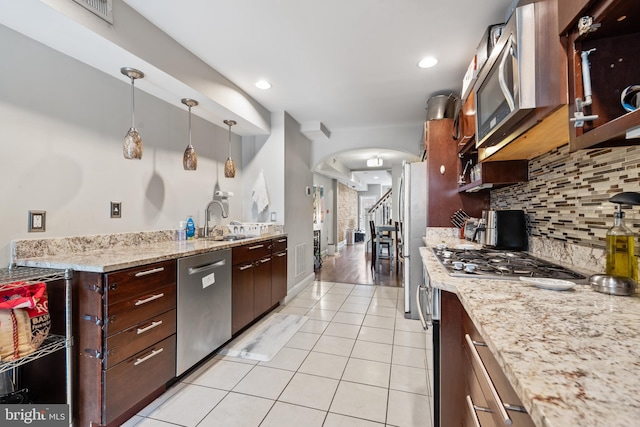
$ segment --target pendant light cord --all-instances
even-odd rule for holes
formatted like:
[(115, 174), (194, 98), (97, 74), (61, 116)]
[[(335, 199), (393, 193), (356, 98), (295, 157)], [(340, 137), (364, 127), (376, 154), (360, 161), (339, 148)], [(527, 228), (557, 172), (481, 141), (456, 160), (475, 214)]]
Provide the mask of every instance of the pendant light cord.
[(135, 115), (134, 86), (135, 79), (133, 77), (129, 77), (131, 78), (131, 111), (132, 123), (131, 127), (135, 129)]
[(192, 146), (191, 140), (192, 142), (191, 135), (191, 107), (189, 104), (188, 108), (189, 114), (189, 146)]

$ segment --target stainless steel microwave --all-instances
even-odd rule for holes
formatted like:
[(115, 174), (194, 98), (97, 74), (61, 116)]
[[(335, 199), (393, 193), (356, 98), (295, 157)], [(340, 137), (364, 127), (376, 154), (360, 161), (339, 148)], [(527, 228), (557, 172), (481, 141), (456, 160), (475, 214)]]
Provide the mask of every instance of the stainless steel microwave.
[(536, 45), (535, 22), (535, 2), (517, 8), (507, 23), (475, 86), (476, 118), (476, 147), (487, 147), (497, 144), (507, 137), (517, 123), (535, 110), (536, 106)]

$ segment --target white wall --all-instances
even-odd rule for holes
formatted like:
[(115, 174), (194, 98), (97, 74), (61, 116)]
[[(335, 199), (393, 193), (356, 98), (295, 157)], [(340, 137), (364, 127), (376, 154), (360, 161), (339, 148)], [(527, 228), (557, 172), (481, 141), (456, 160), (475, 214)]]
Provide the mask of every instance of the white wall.
[[(122, 141), (130, 125), (130, 85), (120, 79), (105, 74), (29, 39), (0, 25), (0, 50), (3, 56), (0, 66), (0, 192), (2, 196), (0, 234), (0, 265), (7, 265), (10, 259), (10, 240), (21, 238), (37, 238), (172, 229), (187, 215), (192, 214), (199, 225), (203, 223), (203, 210), (217, 188), (236, 193), (230, 201), (230, 218), (242, 217), (243, 203), (250, 195), (243, 197), (243, 171), (241, 162), (237, 162), (238, 173), (234, 179), (225, 178), (223, 173), (227, 152), (227, 130), (196, 117), (192, 117), (192, 140), (199, 157), (198, 171), (183, 171), (182, 154), (188, 142), (188, 118), (186, 109), (177, 98), (173, 105), (136, 90), (136, 123), (143, 139), (145, 149), (142, 161), (124, 160), (122, 153)], [(27, 210), (47, 210), (46, 233), (27, 233)], [(122, 219), (109, 218), (109, 202), (113, 200), (122, 201)], [(241, 159), (240, 138), (233, 134), (232, 157)], [(213, 223), (223, 223), (218, 209), (214, 209)]]
[[(271, 118), (271, 136), (255, 136), (243, 137), (242, 147), (243, 151), (243, 162), (244, 178), (243, 190), (247, 197), (247, 201), (244, 206), (243, 217), (250, 222), (271, 222), (271, 212), (276, 214), (276, 223), (283, 223), (285, 219), (284, 215), (285, 207), (285, 170), (283, 166), (285, 159), (285, 140), (284, 117), (282, 113), (272, 113)], [(261, 170), (266, 180), (270, 204), (263, 212), (258, 212), (256, 203), (252, 200), (251, 195)]]
[[(310, 161), (311, 143), (300, 131), (300, 126), (288, 113), (283, 113), (285, 136), (285, 155), (284, 159), (285, 179), (284, 191), (285, 195), (285, 229), (289, 236), (288, 241), (288, 289), (306, 280), (313, 280), (314, 275), (313, 264), (313, 208), (312, 197), (306, 194), (307, 188), (311, 189), (313, 185), (313, 178), (309, 162)], [(304, 247), (304, 269), (296, 275), (296, 247), (301, 245)]]

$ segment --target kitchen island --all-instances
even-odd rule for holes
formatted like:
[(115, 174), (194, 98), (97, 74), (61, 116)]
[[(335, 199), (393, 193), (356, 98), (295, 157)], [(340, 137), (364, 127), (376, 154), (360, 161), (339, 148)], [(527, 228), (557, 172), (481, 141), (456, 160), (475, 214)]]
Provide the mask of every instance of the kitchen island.
[[(572, 290), (562, 292), (540, 289), (520, 281), (479, 279), (449, 276), (434, 256), (431, 248), (444, 239), (425, 240), (427, 247), (421, 248), (421, 256), (433, 287), (455, 294), (537, 427), (595, 426), (637, 426), (640, 415), (640, 301), (637, 297), (609, 296), (592, 291), (588, 285), (579, 284)], [(464, 242), (446, 238), (446, 243), (450, 246)]]

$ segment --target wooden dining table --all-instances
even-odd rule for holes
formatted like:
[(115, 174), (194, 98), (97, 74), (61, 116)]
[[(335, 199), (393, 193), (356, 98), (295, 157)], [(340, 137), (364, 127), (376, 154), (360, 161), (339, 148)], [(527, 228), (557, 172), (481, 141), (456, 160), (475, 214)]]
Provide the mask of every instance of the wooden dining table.
[[(391, 239), (394, 238), (392, 234), (396, 230), (394, 225), (375, 225), (376, 235), (375, 237), (376, 241), (376, 247), (378, 251), (378, 254), (376, 254), (376, 265), (375, 267), (377, 272), (379, 270), (380, 262), (380, 238), (383, 237), (383, 233), (388, 232)], [(389, 258), (391, 263), (393, 263), (393, 258), (392, 253), (393, 249), (393, 245), (391, 242), (389, 249)]]

